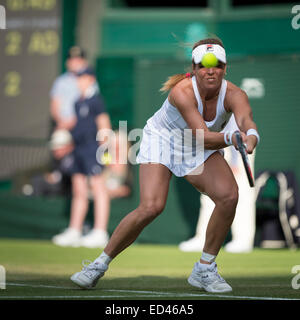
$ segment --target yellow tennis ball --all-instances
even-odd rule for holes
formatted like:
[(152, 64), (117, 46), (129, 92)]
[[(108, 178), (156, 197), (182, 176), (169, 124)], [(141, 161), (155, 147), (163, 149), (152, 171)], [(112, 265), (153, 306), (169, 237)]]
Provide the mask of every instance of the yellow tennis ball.
[(216, 67), (218, 64), (218, 60), (214, 54), (212, 53), (206, 53), (203, 57), (201, 63), (205, 68), (207, 68)]
[(111, 155), (107, 152), (106, 152), (102, 155), (101, 160), (101, 162), (102, 164), (107, 165), (111, 163), (112, 159)]

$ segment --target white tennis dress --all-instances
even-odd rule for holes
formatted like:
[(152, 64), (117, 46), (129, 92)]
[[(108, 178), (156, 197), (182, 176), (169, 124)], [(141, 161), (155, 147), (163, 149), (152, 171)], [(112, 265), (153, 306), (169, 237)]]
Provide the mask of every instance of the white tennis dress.
[[(172, 173), (176, 176), (181, 177), (189, 174), (204, 163), (209, 156), (219, 150), (204, 150), (203, 130), (197, 130), (197, 139), (192, 135), (192, 131), (189, 127), (176, 107), (172, 106), (167, 98), (160, 109), (148, 120), (146, 125), (143, 130), (143, 136), (138, 156), (136, 160), (138, 164), (145, 163), (159, 163), (164, 165), (169, 168)], [(210, 131), (219, 132), (223, 129), (229, 120), (232, 113), (225, 110), (224, 105), (224, 100), (227, 88), (227, 81), (223, 79), (218, 98), (215, 118), (211, 121), (205, 121), (207, 126)], [(194, 93), (198, 103), (198, 109), (201, 115), (203, 114), (203, 107), (201, 98), (198, 89), (195, 76), (193, 76), (192, 81)]]

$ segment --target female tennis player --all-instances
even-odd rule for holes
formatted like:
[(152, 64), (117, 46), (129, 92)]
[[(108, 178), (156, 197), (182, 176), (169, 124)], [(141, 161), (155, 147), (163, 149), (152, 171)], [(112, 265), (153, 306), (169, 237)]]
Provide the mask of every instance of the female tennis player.
[[(227, 292), (232, 290), (231, 286), (219, 275), (215, 260), (233, 221), (238, 200), (238, 188), (231, 169), (223, 157), (222, 149), (230, 145), (237, 147), (233, 132), (220, 133), (233, 113), (242, 136), (243, 141), (247, 146), (247, 152), (251, 155), (258, 142), (259, 138), (246, 93), (232, 83), (224, 79), (226, 68), (226, 52), (220, 39), (205, 39), (195, 43), (192, 53), (192, 74), (181, 74), (170, 77), (163, 87), (162, 91), (170, 91), (162, 107), (148, 120), (143, 132), (143, 136), (137, 160), (140, 165), (139, 173), (140, 185), (140, 202), (137, 208), (124, 217), (113, 233), (107, 245), (99, 257), (95, 261), (83, 266), (82, 271), (75, 273), (70, 279), (81, 287), (87, 289), (96, 286), (98, 279), (103, 276), (109, 264), (117, 255), (134, 242), (143, 229), (163, 211), (167, 199), (169, 184), (172, 175), (183, 177), (198, 190), (208, 195), (214, 202), (215, 206), (206, 230), (206, 240), (200, 260), (196, 262), (188, 281), (193, 286), (204, 289), (209, 292)], [(183, 135), (186, 129), (192, 130), (193, 136), (192, 143), (183, 144), (177, 137), (170, 139), (165, 139), (169, 132)], [(218, 66), (206, 68), (200, 63), (207, 52), (213, 53), (218, 60)], [(169, 158), (161, 154), (163, 150), (169, 150)], [(179, 161), (183, 156), (179, 154), (182, 149), (184, 161)], [(199, 143), (203, 143), (202, 148), (196, 148)], [(203, 134), (197, 135), (200, 130)]]

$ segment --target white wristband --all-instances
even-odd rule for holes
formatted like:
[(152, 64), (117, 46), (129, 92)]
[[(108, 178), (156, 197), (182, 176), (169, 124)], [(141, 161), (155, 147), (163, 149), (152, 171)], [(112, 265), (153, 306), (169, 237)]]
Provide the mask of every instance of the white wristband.
[(233, 144), (232, 141), (232, 136), (235, 131), (225, 131), (224, 134), (224, 140), (225, 144), (229, 146)]
[(257, 138), (257, 143), (258, 145), (260, 141), (260, 137), (258, 133), (255, 129), (249, 129), (246, 134), (247, 136), (252, 135), (256, 136)]

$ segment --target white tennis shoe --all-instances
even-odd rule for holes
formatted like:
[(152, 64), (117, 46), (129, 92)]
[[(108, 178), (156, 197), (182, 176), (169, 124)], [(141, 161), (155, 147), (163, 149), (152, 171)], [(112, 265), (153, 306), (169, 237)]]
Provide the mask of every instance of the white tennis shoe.
[(82, 264), (83, 266), (83, 270), (72, 275), (70, 279), (76, 284), (80, 287), (84, 289), (90, 289), (94, 288), (97, 284), (98, 280), (102, 277), (109, 267), (105, 264), (95, 262), (91, 262), (88, 260), (84, 260)]
[(191, 274), (188, 279), (189, 284), (196, 287), (202, 288), (208, 292), (217, 293), (221, 293), (228, 292), (232, 291), (232, 287), (220, 276), (217, 270), (217, 266), (215, 262), (207, 266), (196, 262), (193, 269)]

